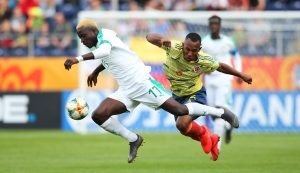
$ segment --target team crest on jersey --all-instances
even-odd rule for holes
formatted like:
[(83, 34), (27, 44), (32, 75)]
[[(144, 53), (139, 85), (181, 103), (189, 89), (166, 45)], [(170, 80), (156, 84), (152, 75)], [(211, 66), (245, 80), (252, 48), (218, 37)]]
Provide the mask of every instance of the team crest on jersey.
[(200, 65), (199, 65), (194, 68), (194, 72), (198, 73), (202, 70), (201, 69)]
[(178, 76), (182, 76), (183, 74), (184, 73), (180, 70), (176, 71), (176, 73)]

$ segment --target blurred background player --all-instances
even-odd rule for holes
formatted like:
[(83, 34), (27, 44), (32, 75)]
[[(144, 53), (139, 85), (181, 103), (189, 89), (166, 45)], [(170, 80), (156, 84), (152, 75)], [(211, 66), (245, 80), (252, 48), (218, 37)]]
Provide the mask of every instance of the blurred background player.
[[(216, 70), (223, 73), (233, 75), (238, 77), (249, 84), (251, 84), (252, 80), (251, 76), (242, 73), (221, 62), (219, 63), (211, 56), (201, 51), (201, 37), (196, 33), (189, 33), (185, 38), (185, 42), (177, 41), (172, 41), (159, 35), (159, 34), (152, 33), (147, 35), (147, 40), (151, 43), (165, 50), (167, 57), (166, 61), (163, 65), (163, 69), (167, 77), (171, 84), (172, 96), (175, 100), (183, 104), (191, 102), (199, 103), (205, 105), (207, 104), (206, 97), (206, 90), (200, 79), (201, 74), (212, 72)], [(207, 145), (207, 136), (210, 136), (206, 126), (200, 126), (192, 120), (198, 119), (198, 116), (190, 116), (188, 115), (179, 117), (175, 115), (177, 129), (184, 135), (191, 137), (193, 139), (201, 142), (204, 152), (209, 154), (209, 150), (205, 148)], [(218, 136), (213, 134), (211, 137), (211, 150), (212, 160), (217, 160), (218, 156), (217, 142)]]
[[(232, 67), (234, 66), (238, 71), (242, 71), (241, 64), (241, 59), (239, 54), (232, 39), (225, 35), (220, 33), (221, 27), (221, 17), (214, 15), (208, 19), (210, 34), (203, 38), (203, 51), (215, 57), (217, 61), (228, 65)], [(232, 110), (232, 81), (233, 77), (216, 71), (205, 75), (205, 86), (207, 90), (207, 97), (208, 105), (212, 106), (221, 107), (225, 107)], [(221, 149), (222, 139), (224, 133), (224, 129), (226, 129), (225, 142), (228, 143), (231, 141), (232, 135), (232, 127), (227, 123), (221, 119), (217, 118), (213, 118), (213, 132), (219, 135), (221, 139), (218, 145), (219, 150)], [(241, 83), (242, 82), (239, 77), (237, 82)], [(234, 57), (234, 61), (232, 61), (232, 57)]]

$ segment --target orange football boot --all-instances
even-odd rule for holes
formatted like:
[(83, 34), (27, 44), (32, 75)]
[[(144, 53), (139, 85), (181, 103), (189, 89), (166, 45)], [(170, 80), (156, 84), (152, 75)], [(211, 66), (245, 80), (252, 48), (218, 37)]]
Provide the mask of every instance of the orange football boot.
[(212, 134), (211, 137), (212, 144), (211, 153), (211, 158), (214, 162), (215, 161), (218, 159), (219, 153), (218, 147), (218, 143), (220, 139), (220, 137), (218, 135), (214, 134)]
[(210, 134), (206, 126), (203, 125), (201, 129), (202, 131), (203, 129), (203, 131), (200, 136), (200, 140), (203, 151), (207, 154), (210, 152), (211, 152), (212, 146), (212, 140), (210, 136)]

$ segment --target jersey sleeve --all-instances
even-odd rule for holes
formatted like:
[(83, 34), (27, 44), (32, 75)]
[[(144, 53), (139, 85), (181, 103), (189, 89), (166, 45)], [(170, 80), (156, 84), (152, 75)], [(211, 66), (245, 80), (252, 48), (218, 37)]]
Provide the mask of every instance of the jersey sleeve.
[(95, 59), (100, 59), (104, 57), (106, 57), (110, 55), (111, 49), (112, 48), (111, 44), (107, 43), (102, 43), (104, 44), (99, 45), (99, 47), (93, 51), (92, 52), (94, 56)]
[(171, 47), (162, 46), (161, 48), (165, 50), (167, 55), (167, 58), (177, 59), (182, 51), (182, 42), (178, 41), (171, 40)]
[(104, 34), (103, 35), (102, 29), (97, 36), (98, 42), (95, 50), (92, 51), (93, 55), (94, 55), (95, 59), (100, 59), (104, 57), (109, 56), (112, 48), (112, 42), (115, 36), (115, 34), (109, 32)]
[(209, 73), (215, 71), (217, 68), (218, 70), (219, 64), (216, 60), (216, 59), (209, 55), (202, 52), (201, 52), (199, 57), (199, 61), (201, 66), (201, 69), (203, 73)]

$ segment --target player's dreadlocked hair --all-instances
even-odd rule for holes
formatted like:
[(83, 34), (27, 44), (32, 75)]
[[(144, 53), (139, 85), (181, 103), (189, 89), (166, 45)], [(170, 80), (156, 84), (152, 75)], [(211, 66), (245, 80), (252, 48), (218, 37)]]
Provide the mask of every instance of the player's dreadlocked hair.
[(185, 40), (189, 39), (193, 41), (194, 42), (195, 42), (199, 41), (201, 44), (201, 38), (199, 34), (195, 33), (189, 33), (185, 38)]
[(76, 27), (76, 29), (77, 31), (84, 28), (98, 29), (98, 27), (96, 23), (97, 22), (95, 22), (91, 20), (87, 20), (89, 19), (85, 20), (84, 20), (78, 23)]
[(209, 24), (210, 23), (213, 21), (217, 20), (219, 24), (220, 23), (221, 24), (222, 19), (218, 16), (216, 15), (211, 16), (208, 20)]

